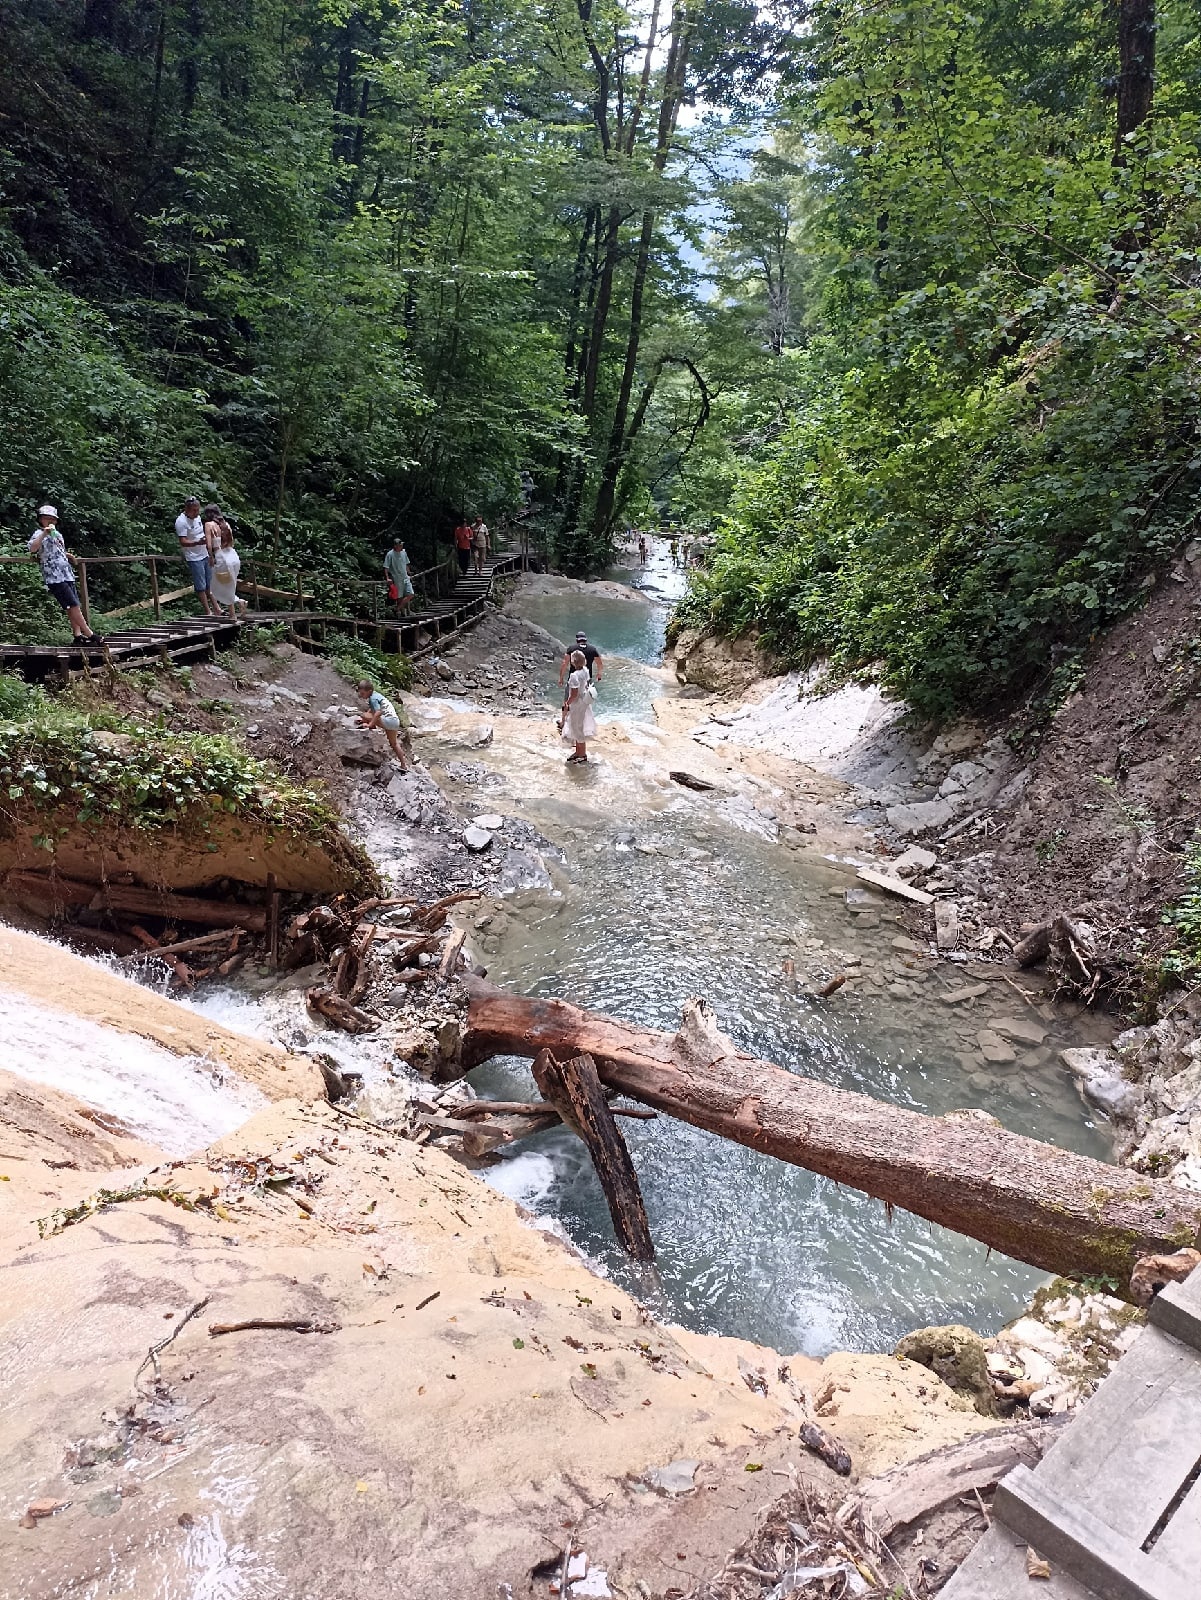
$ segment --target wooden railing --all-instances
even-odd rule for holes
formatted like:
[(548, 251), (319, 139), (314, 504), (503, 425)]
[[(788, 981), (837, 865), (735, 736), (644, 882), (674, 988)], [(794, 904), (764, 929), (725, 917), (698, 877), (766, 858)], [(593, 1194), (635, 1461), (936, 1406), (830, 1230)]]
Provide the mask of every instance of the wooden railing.
[[(164, 592), (160, 584), (159, 567), (161, 563), (176, 564), (187, 562), (182, 553), (145, 552), (136, 554), (78, 557), (70, 557), (76, 577), (81, 609), (87, 622), (91, 620), (91, 602), (88, 569), (103, 566), (143, 564), (149, 568), (150, 590), (148, 600), (134, 602), (99, 614), (108, 620), (146, 609), (148, 603), (157, 621), (161, 619), (163, 606), (194, 593), (193, 583)], [(301, 570), (257, 557), (248, 557), (242, 562), (243, 583), (255, 595), (255, 606), (258, 610), (263, 597), (292, 601), (301, 610), (308, 609), (314, 596), (304, 592)], [(285, 588), (260, 582), (259, 573), (263, 569), (284, 574), (291, 586)], [(28, 555), (0, 556), (0, 565), (28, 565), (36, 562), (36, 558)]]

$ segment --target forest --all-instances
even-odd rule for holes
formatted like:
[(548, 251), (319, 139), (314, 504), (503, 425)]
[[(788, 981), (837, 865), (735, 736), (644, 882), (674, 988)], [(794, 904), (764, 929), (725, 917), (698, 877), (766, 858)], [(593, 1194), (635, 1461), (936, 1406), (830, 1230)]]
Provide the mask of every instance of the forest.
[[(435, 0), (357, 5), (334, 0), (0, 0), (0, 416), (0, 522), (7, 551), (20, 552), (40, 500), (59, 504), (69, 545), (84, 554), (172, 548), (171, 521), (189, 491), (223, 504), (252, 553), (304, 566), (319, 587), (375, 573), (385, 543), (402, 531), (418, 563), (439, 558), (461, 513), (525, 520), (544, 559), (573, 574), (600, 570), (626, 526), (680, 525), (710, 537), (678, 622), (759, 636), (780, 662), (870, 671), (930, 718), (1070, 690), (1089, 639), (1138, 600), (1192, 529), (1201, 483), (1197, 382), (1201, 9), (1191, 0), (879, 5), (729, 0)], [(33, 636), (51, 618), (33, 569), (0, 568), (7, 637)]]

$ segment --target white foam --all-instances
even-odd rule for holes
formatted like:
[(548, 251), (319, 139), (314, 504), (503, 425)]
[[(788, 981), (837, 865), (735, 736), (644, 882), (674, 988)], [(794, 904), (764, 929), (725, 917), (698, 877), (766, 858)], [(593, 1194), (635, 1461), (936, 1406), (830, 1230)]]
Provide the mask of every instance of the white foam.
[(0, 1037), (6, 1041), (1, 1064), (16, 1076), (54, 1088), (120, 1120), (132, 1134), (176, 1156), (188, 1155), (231, 1131), (268, 1103), (261, 1093), (218, 1064), (197, 1056), (179, 1057), (149, 1041), (29, 1000), (24, 994), (0, 987)]

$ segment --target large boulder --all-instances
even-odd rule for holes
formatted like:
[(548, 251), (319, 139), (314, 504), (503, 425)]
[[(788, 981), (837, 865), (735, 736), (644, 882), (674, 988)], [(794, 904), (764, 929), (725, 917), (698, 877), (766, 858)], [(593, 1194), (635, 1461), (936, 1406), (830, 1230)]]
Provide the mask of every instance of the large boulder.
[(730, 697), (740, 696), (761, 678), (771, 672), (770, 660), (753, 634), (731, 639), (692, 629), (684, 629), (676, 638), (672, 655), (678, 682)]
[(971, 1400), (980, 1415), (991, 1416), (996, 1414), (994, 1393), (990, 1379), (984, 1342), (978, 1334), (960, 1324), (919, 1329), (905, 1336), (896, 1347), (895, 1354), (898, 1359), (914, 1361), (930, 1370), (953, 1390)]

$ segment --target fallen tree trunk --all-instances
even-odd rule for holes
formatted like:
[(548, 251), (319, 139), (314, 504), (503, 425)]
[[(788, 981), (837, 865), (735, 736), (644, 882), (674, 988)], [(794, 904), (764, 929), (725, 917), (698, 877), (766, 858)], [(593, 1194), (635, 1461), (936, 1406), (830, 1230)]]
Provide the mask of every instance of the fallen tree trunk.
[(545, 1049), (533, 1062), (532, 1073), (540, 1091), (561, 1117), (585, 1142), (606, 1199), (619, 1243), (638, 1262), (654, 1261), (654, 1249), (640, 1186), (629, 1153), (604, 1093), (595, 1063), (586, 1053), (559, 1062)]
[(561, 1002), (510, 996), (477, 981), (469, 984), (472, 995), (462, 1059), (467, 1070), (500, 1053), (534, 1057), (545, 1048), (557, 1057), (591, 1054), (606, 1086), (692, 1124), (858, 1189), (1047, 1271), (1074, 1277), (1110, 1278), (1124, 1295), (1137, 1259), (1195, 1244), (1201, 1234), (1201, 1197), (1158, 1180), (1049, 1146), (969, 1115), (929, 1116), (818, 1082), (741, 1053), (716, 1030), (699, 1002), (689, 1002), (679, 1034), (645, 1030)]

